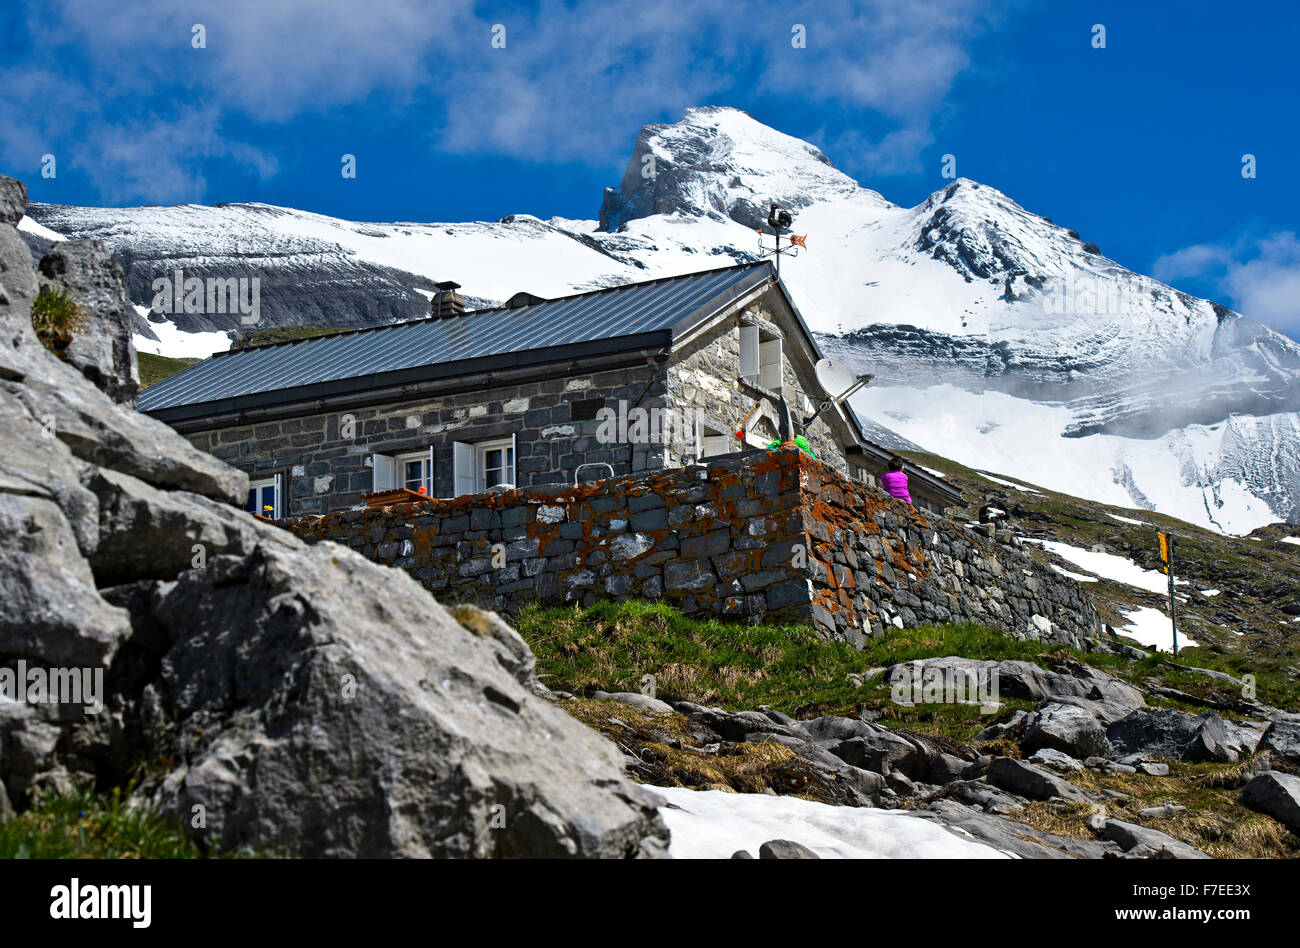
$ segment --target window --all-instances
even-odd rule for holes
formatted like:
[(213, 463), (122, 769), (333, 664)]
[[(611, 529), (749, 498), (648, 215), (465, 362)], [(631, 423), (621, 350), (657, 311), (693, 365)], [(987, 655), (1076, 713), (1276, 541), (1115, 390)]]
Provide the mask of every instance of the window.
[(433, 446), (429, 448), (396, 456), (377, 454), (372, 456), (373, 492), (379, 492), (404, 488), (418, 493), (422, 486), (429, 495), (433, 496)]
[(782, 345), (780, 337), (766, 332), (757, 326), (741, 325), (740, 330), (740, 366), (739, 373), (747, 382), (772, 391), (779, 391), (782, 387)]
[(729, 453), (732, 447), (732, 440), (731, 436), (710, 425), (700, 422), (697, 429), (697, 455), (701, 459), (717, 456)]
[(515, 462), (516, 456), (516, 442), (514, 434), (508, 438), (473, 443), (455, 442), (453, 446), (454, 480), (454, 496), (472, 493), (479, 493), (495, 487), (513, 487), (516, 482)]
[(432, 486), (431, 475), (432, 471), (431, 452), (424, 451), (396, 457), (398, 486), (418, 493), (422, 487), (427, 494), (432, 495)]
[(280, 480), (282, 475), (276, 475), (271, 478), (255, 480), (250, 483), (250, 488), (244, 508), (246, 511), (273, 519), (279, 519), (282, 515), (280, 505)]
[(477, 455), (478, 487), (480, 491), (503, 485), (514, 486), (514, 444), (513, 439), (503, 441), (483, 443), (476, 446)]

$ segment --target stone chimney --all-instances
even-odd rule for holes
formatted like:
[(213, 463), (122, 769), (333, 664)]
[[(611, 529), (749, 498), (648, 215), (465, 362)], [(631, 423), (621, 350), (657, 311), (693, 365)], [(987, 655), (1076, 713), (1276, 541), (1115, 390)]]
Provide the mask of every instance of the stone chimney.
[(453, 281), (447, 281), (434, 284), (437, 291), (431, 301), (431, 317), (438, 319), (448, 318), (462, 315), (466, 310), (464, 300), (457, 292), (461, 285)]

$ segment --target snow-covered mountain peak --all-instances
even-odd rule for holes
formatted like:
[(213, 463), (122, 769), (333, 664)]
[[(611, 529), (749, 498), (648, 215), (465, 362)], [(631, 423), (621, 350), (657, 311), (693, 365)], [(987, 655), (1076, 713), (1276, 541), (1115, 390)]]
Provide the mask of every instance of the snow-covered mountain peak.
[(152, 282), (160, 276), (259, 278), (262, 325), (372, 326), (427, 314), (434, 282), (454, 278), (477, 307), (504, 300), (519, 290), (552, 296), (759, 259), (758, 228), (773, 201), (792, 211), (807, 248), (782, 259), (780, 276), (826, 353), (876, 377), (853, 407), (911, 441), (966, 464), (1112, 503), (1148, 507), (1229, 531), (1244, 532), (1275, 518), (1300, 521), (1300, 345), (1267, 326), (1123, 268), (1075, 233), (1022, 206), (994, 187), (964, 178), (951, 180), (912, 208), (895, 205), (841, 173), (817, 147), (770, 128), (735, 108), (696, 108), (674, 123), (642, 128), (621, 187), (607, 191), (599, 222), (514, 214), (488, 223), (361, 223), (265, 204), (123, 208), (82, 208), (32, 204), (22, 229), (36, 256), (58, 238), (103, 237), (125, 269), (130, 297), (138, 305), (137, 344), (164, 354), (203, 354), (229, 345), (225, 332), (242, 328), (238, 313), (149, 313)]
[(723, 107), (689, 108), (678, 123), (647, 125), (641, 130), (619, 188), (607, 189), (600, 213), (601, 230), (612, 231), (624, 229), (629, 221), (649, 216), (678, 214), (734, 221), (752, 229), (763, 225), (771, 202), (795, 211), (816, 203), (849, 200), (885, 207), (894, 206), (878, 194), (866, 189), (834, 167), (822, 151), (811, 144), (768, 127), (741, 110)]

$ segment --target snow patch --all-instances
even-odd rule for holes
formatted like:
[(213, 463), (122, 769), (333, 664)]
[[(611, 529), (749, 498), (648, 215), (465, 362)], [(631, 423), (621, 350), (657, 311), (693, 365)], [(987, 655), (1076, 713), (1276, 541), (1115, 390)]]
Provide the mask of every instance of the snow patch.
[(1064, 569), (1054, 564), (1050, 564), (1052, 569), (1056, 572), (1061, 575), (1079, 582), (1099, 582), (1098, 577), (1076, 573)]
[[(225, 331), (214, 331), (190, 333), (181, 330), (169, 321), (149, 323), (150, 328), (158, 337), (157, 342), (139, 334), (133, 334), (132, 339), (136, 351), (177, 358), (206, 358), (215, 353), (229, 350), (231, 340)], [(149, 308), (133, 303), (136, 313), (147, 318)]]
[(52, 241), (66, 241), (66, 237), (40, 224), (25, 215), (17, 226), (18, 230)]
[(1033, 494), (1039, 494), (1041, 492), (1031, 487), (1016, 483), (985, 473), (981, 472), (981, 477), (994, 483), (1013, 489)]
[(1083, 549), (1060, 542), (1025, 538), (1026, 542), (1036, 543), (1055, 555), (1100, 577), (1158, 594), (1168, 592), (1168, 577), (1158, 571), (1144, 569), (1126, 558), (1107, 552)]
[(670, 856), (683, 859), (728, 859), (734, 852), (744, 849), (757, 859), (762, 843), (778, 838), (800, 843), (822, 858), (1012, 858), (993, 847), (963, 838), (930, 821), (909, 815), (905, 811), (830, 805), (787, 796), (651, 787), (669, 802), (658, 810), (671, 833)]
[[(1137, 607), (1136, 609), (1120, 610), (1127, 624), (1116, 631), (1146, 646), (1165, 651), (1172, 651), (1172, 627), (1168, 615), (1161, 610), (1150, 607)], [(1178, 644), (1180, 648), (1199, 644), (1180, 632)]]

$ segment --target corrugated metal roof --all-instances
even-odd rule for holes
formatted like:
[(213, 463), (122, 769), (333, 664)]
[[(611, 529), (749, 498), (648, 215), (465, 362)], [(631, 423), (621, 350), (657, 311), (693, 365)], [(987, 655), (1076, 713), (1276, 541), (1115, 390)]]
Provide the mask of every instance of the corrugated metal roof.
[(528, 362), (545, 362), (550, 349), (556, 358), (569, 357), (563, 347), (661, 332), (679, 334), (768, 278), (773, 273), (769, 264), (760, 263), (689, 274), (575, 295), (518, 308), (485, 310), (445, 319), (428, 319), (263, 347), (218, 354), (147, 388), (140, 396), (138, 409), (149, 412), (215, 403), (228, 407), (243, 396), (284, 391), (286, 401), (304, 387), (517, 353), (529, 353)]

